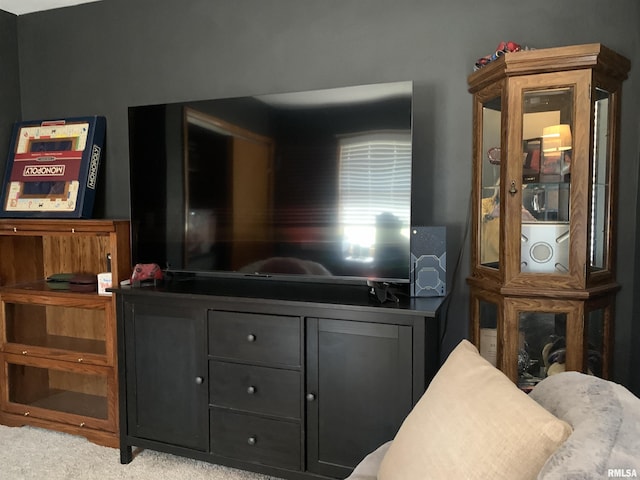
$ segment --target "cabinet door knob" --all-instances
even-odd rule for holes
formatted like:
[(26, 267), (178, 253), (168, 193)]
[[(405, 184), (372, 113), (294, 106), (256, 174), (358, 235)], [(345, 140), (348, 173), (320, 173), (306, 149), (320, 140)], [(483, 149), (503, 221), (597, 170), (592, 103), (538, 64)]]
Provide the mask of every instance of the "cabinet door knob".
[(255, 342), (256, 340), (256, 335), (254, 334), (251, 334), (247, 335), (247, 341), (250, 342)]
[(195, 383), (198, 384), (202, 384), (204, 382), (204, 378), (200, 376), (199, 376), (195, 378)]
[(247, 439), (247, 443), (252, 446), (256, 444), (257, 442), (257, 437), (255, 436), (251, 436)]
[(313, 393), (310, 393), (306, 394), (306, 400), (310, 402), (315, 401), (316, 397), (317, 396)]
[(255, 394), (256, 392), (256, 387), (254, 386), (249, 386), (247, 389), (247, 393), (250, 394)]

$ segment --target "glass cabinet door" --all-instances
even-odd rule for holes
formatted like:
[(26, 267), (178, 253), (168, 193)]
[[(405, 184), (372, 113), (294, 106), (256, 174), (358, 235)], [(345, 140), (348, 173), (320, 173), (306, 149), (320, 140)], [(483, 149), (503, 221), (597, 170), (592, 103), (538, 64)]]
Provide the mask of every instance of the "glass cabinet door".
[(479, 263), (484, 266), (497, 269), (499, 265), (500, 237), (501, 222), (500, 213), (500, 176), (502, 156), (501, 139), (502, 104), (500, 96), (483, 103), (482, 108), (482, 144), (480, 150), (483, 156), (480, 160), (480, 171), (482, 186), (481, 190), (480, 209), (481, 215), (480, 222)]
[(115, 421), (113, 390), (115, 381), (106, 367), (94, 366), (88, 370), (70, 362), (46, 361), (5, 353), (3, 366), (6, 377), (6, 397), (1, 400), (3, 410), (26, 417), (34, 417), (66, 423), (83, 427), (103, 429), (112, 428)]
[(25, 405), (103, 419), (107, 419), (106, 377), (102, 377), (79, 373), (40, 367), (9, 363), (8, 367), (9, 385), (9, 401)]
[(526, 91), (523, 96), (522, 135), (523, 140), (522, 153), (521, 259), (520, 272), (567, 274), (569, 270), (570, 196), (573, 141), (573, 87)]
[(105, 365), (109, 363), (108, 350), (111, 346), (106, 337), (105, 318), (111, 308), (110, 299), (105, 300), (101, 298), (92, 303), (81, 302), (76, 306), (69, 304), (65, 305), (29, 303), (6, 296), (0, 303), (0, 317), (4, 318), (6, 343), (3, 347), (3, 351), (29, 356), (46, 356), (55, 353), (56, 359), (82, 363)]
[(591, 201), (591, 223), (590, 228), (591, 234), (588, 240), (589, 252), (589, 263), (591, 271), (600, 271), (609, 269), (607, 253), (609, 249), (610, 198), (611, 194), (610, 184), (611, 180), (610, 142), (611, 134), (610, 129), (611, 121), (610, 110), (613, 104), (610, 93), (600, 88), (595, 88), (596, 97), (593, 115), (594, 134), (593, 139), (593, 163)]
[(545, 377), (567, 370), (581, 370), (575, 358), (581, 355), (579, 335), (584, 325), (583, 310), (580, 302), (549, 299), (533, 299), (507, 298), (505, 302), (505, 316), (513, 320), (505, 326), (506, 330), (503, 365), (505, 373), (516, 382), (521, 389), (529, 391)]
[(595, 309), (587, 313), (587, 324), (586, 333), (587, 345), (585, 349), (585, 357), (584, 362), (587, 366), (587, 373), (601, 377), (603, 376), (603, 359), (605, 355), (605, 334), (607, 307)]
[(518, 352), (517, 357), (518, 385), (525, 390), (531, 389), (540, 381), (547, 376), (564, 370), (566, 361), (566, 336), (567, 314), (561, 313), (538, 311), (532, 312), (519, 312), (518, 319), (519, 328), (518, 335)]
[(482, 299), (478, 299), (478, 306), (479, 328), (477, 346), (479, 343), (479, 351), (482, 357), (488, 361), (494, 366), (498, 366), (497, 361), (498, 339), (498, 332), (497, 328), (499, 315), (499, 306), (495, 303)]

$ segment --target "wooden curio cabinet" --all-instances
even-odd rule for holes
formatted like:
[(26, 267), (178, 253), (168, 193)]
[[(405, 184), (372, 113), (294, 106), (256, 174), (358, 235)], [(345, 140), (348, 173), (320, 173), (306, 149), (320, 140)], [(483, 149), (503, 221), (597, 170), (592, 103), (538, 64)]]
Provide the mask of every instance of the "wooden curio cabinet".
[(473, 171), (472, 270), (468, 280), (471, 294), (471, 335), (482, 354), (524, 389), (529, 389), (547, 375), (564, 370), (576, 370), (608, 377), (611, 365), (615, 295), (619, 288), (615, 276), (616, 217), (621, 86), (631, 65), (627, 59), (599, 44), (583, 45), (507, 53), (469, 76), (469, 90), (473, 95)]
[(118, 445), (118, 396), (115, 297), (99, 294), (95, 291), (81, 292), (48, 283), (46, 278), (57, 273), (84, 273), (95, 275), (110, 268), (114, 285), (130, 275), (129, 221), (71, 220), (2, 219), (0, 226), (0, 424), (12, 426), (29, 425), (82, 435), (96, 443), (114, 447)]

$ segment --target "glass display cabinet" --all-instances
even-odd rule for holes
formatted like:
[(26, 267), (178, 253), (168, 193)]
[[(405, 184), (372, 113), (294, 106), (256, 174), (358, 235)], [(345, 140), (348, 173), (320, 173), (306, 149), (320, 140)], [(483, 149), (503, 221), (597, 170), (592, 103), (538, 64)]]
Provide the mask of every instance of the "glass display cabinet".
[(618, 140), (621, 85), (631, 65), (626, 58), (599, 44), (583, 45), (507, 53), (469, 76), (469, 90), (473, 95), (473, 161), (472, 270), (468, 279), (471, 295), (471, 336), (481, 353), (524, 389), (528, 389), (550, 373), (565, 370), (577, 370), (607, 377), (611, 363), (615, 295), (619, 287), (615, 278), (615, 227), (618, 167)]

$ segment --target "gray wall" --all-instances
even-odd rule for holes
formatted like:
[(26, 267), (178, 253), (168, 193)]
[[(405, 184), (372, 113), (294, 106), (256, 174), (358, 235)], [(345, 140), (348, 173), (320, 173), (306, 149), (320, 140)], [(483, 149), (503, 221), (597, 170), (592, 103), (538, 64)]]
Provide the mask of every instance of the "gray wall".
[[(622, 286), (617, 307), (615, 378), (640, 390), (640, 370), (632, 370), (630, 356), (640, 349), (639, 328), (633, 321), (636, 268), (636, 215), (627, 208), (637, 204), (639, 148), (638, 137), (640, 94), (639, 6), (637, 0), (543, 0), (531, 2), (459, 0), (453, 1), (397, 0), (107, 0), (90, 4), (21, 16), (17, 19), (20, 82), (23, 119), (98, 114), (108, 117), (106, 174), (101, 180), (106, 193), (98, 209), (98, 217), (128, 217), (128, 173), (127, 106), (140, 104), (289, 91), (398, 80), (413, 80), (416, 86), (415, 117), (414, 223), (448, 225), (450, 271), (464, 245), (461, 267), (455, 277), (444, 354), (467, 333), (468, 291), (464, 280), (469, 272), (468, 238), (463, 237), (468, 218), (471, 165), (471, 99), (465, 82), (476, 58), (491, 52), (500, 40), (513, 40), (537, 48), (596, 42), (602, 43), (632, 59), (633, 70), (624, 87), (620, 200), (626, 211), (619, 219), (618, 278)], [(5, 131), (8, 117), (2, 112), (0, 130)], [(2, 89), (18, 88), (2, 83)]]
[(0, 66), (2, 73), (0, 77), (0, 172), (4, 172), (4, 167), (13, 123), (21, 118), (20, 113), (20, 93), (18, 63), (17, 17), (0, 10)]

